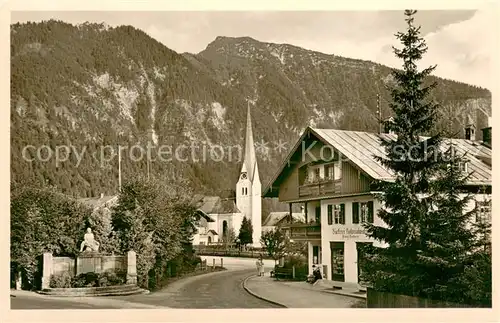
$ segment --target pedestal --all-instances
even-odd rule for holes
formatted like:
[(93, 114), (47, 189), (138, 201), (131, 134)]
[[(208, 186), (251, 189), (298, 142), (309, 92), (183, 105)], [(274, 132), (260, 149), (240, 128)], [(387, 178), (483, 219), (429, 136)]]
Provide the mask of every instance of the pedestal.
[(126, 283), (129, 284), (137, 284), (137, 280), (136, 259), (136, 255), (135, 251), (129, 251), (127, 254), (127, 270)]
[(76, 265), (77, 266), (76, 271), (76, 275), (79, 275), (83, 273), (92, 272), (97, 273), (101, 273), (102, 269), (102, 254), (98, 253), (90, 252), (85, 252), (78, 255)]
[(53, 260), (52, 253), (44, 253), (43, 255), (42, 268), (42, 284), (41, 289), (46, 289), (50, 288), (50, 281), (53, 270)]
[(17, 275), (16, 276), (15, 282), (16, 290), (21, 290), (22, 288), (22, 275), (21, 271), (18, 271)]

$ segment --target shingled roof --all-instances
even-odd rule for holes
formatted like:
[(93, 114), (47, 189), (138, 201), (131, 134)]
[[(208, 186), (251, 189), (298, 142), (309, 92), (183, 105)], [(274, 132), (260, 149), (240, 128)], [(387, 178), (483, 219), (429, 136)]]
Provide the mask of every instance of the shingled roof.
[(114, 195), (112, 196), (96, 197), (88, 198), (84, 198), (78, 199), (78, 201), (87, 205), (93, 208), (94, 209), (101, 207), (108, 206), (112, 206), (118, 202), (118, 195)]
[(207, 215), (212, 214), (220, 214), (237, 213), (241, 213), (236, 206), (235, 199), (224, 199), (217, 196), (209, 196), (195, 195), (195, 202), (199, 210)]
[[(280, 223), (283, 219), (289, 215), (289, 212), (270, 212), (262, 224), (262, 227), (271, 227), (275, 226)], [(294, 222), (305, 222), (305, 215), (302, 213), (292, 213), (292, 216), (294, 220)]]

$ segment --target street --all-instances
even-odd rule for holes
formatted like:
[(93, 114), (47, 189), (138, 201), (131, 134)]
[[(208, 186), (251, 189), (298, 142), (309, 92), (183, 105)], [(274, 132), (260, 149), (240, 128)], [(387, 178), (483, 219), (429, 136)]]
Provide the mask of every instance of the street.
[(120, 297), (111, 297), (114, 299), (126, 300), (131, 302), (175, 308), (196, 308), (200, 309), (233, 308), (277, 308), (277, 306), (256, 298), (245, 291), (242, 286), (243, 280), (255, 272), (254, 270), (245, 269), (243, 270), (231, 270), (192, 277), (177, 281), (173, 283), (163, 290), (147, 295), (139, 295)]
[[(103, 309), (126, 308), (201, 308), (207, 309), (222, 308), (274, 308), (278, 306), (256, 298), (245, 291), (242, 285), (244, 279), (255, 273), (254, 265), (255, 259), (224, 258), (224, 266), (229, 270), (185, 278), (174, 282), (163, 289), (146, 295), (117, 296), (103, 297), (55, 297), (45, 296), (30, 292), (15, 292), (16, 297), (11, 297), (11, 309)], [(211, 257), (203, 257), (210, 265), (212, 261)], [(270, 267), (271, 263), (266, 263), (266, 267)], [(220, 257), (215, 260), (220, 262)]]

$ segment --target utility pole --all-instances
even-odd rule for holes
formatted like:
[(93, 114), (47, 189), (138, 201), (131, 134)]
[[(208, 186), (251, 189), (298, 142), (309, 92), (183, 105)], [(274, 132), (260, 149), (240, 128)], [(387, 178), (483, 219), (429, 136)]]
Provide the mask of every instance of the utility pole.
[(121, 150), (119, 144), (118, 147), (118, 176), (119, 188), (119, 192), (121, 192)]
[(376, 110), (378, 121), (378, 133), (381, 134), (382, 132), (382, 115), (380, 105), (380, 97), (378, 92), (377, 95), (377, 112)]
[(147, 156), (147, 179), (149, 182), (150, 178), (149, 163), (149, 156)]

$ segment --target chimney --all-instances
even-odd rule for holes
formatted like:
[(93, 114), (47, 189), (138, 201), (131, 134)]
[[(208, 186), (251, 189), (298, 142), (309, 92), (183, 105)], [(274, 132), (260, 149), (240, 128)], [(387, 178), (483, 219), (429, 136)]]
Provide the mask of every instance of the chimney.
[(487, 127), (482, 129), (482, 140), (484, 144), (490, 147), (492, 146), (492, 132), (491, 121), (491, 117), (488, 117), (488, 125)]
[(394, 118), (392, 117), (390, 117), (386, 119), (382, 122), (383, 124), (383, 133), (387, 134), (391, 134), (395, 133), (390, 129), (390, 124), (394, 122)]
[(475, 141), (475, 128), (474, 124), (467, 124), (465, 128), (465, 139), (468, 140)]

